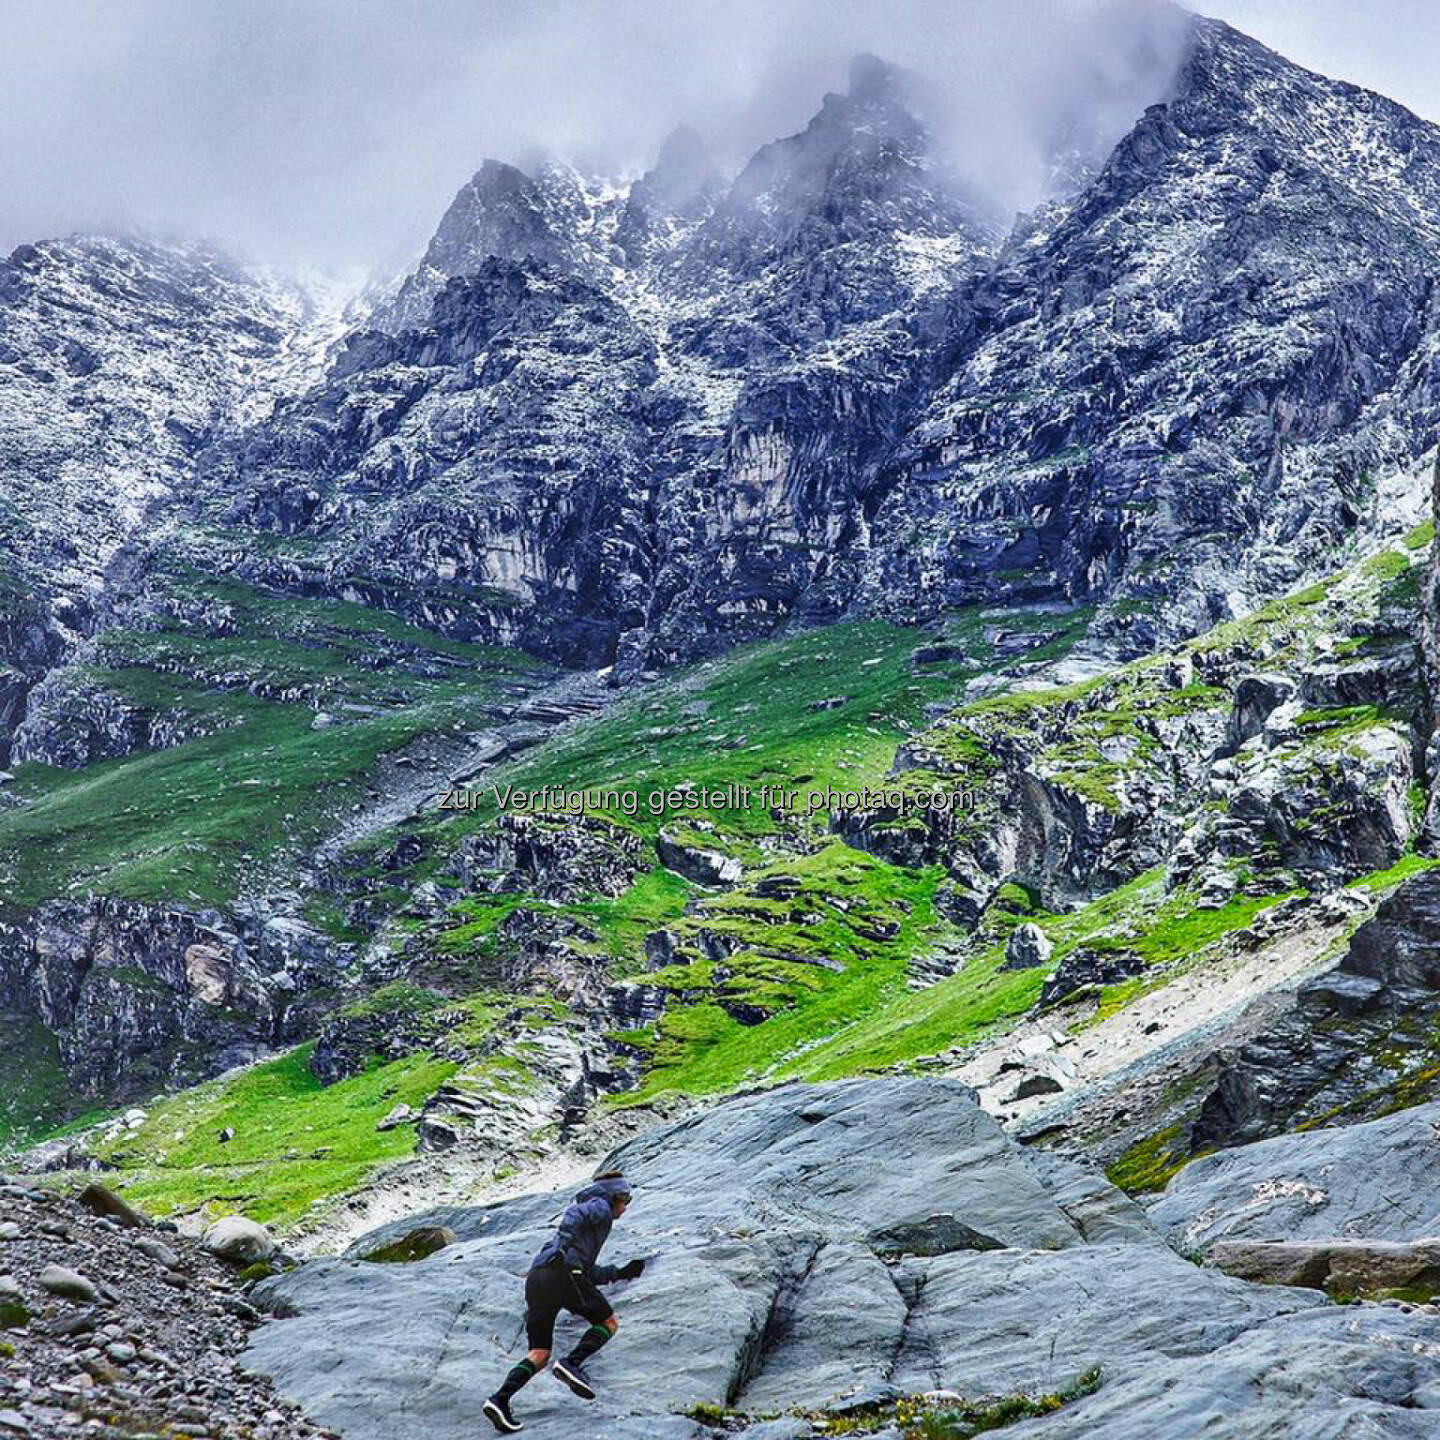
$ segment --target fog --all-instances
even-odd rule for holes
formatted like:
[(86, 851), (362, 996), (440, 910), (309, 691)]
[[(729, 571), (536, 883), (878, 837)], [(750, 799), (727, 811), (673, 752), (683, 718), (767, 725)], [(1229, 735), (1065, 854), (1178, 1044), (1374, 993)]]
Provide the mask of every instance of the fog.
[(543, 0), (523, 6), (468, 0), (5, 0), (0, 11), (0, 247), (82, 229), (137, 228), (204, 235), (255, 259), (341, 270), (394, 268), (420, 249), (454, 192), (487, 156), (525, 163), (542, 149), (613, 174), (642, 168), (677, 122), (695, 126), (724, 163), (737, 167), (758, 144), (803, 127), (826, 90), (843, 88), (849, 56), (866, 49), (919, 72), (929, 83), (936, 123), (959, 163), (1000, 207), (1022, 208), (1043, 193), (1049, 143), (1077, 120), (1111, 141), (1168, 85), (1182, 46), (1183, 15), (1167, 5), (1138, 0), (738, 0), (723, 4), (652, 0)]

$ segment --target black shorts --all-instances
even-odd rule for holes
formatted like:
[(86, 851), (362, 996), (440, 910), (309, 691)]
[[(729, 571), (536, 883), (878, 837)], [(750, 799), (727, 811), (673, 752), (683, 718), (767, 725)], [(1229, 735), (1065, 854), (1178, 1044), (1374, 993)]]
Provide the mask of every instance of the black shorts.
[(562, 1265), (544, 1265), (528, 1271), (525, 1288), (527, 1341), (529, 1349), (552, 1349), (556, 1317), (562, 1309), (581, 1316), (594, 1324), (601, 1324), (613, 1314), (613, 1308), (589, 1278)]

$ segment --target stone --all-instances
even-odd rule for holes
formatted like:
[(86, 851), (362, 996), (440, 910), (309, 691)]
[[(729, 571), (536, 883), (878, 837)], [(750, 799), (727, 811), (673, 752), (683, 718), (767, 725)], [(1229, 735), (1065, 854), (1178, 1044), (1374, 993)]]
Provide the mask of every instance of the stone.
[(79, 1203), (93, 1214), (106, 1217), (126, 1228), (141, 1228), (147, 1224), (147, 1219), (115, 1193), (97, 1182), (91, 1181), (83, 1188), (78, 1197)]
[(1159, 1436), (1188, 1440), (1220, 1435), (1226, 1440), (1267, 1440), (1271, 1437), (1364, 1434), (1408, 1439), (1429, 1434), (1435, 1428), (1436, 1382), (1433, 1357), (1411, 1349), (1427, 1350), (1437, 1337), (1434, 1317), (1419, 1317), (1380, 1307), (1324, 1306), (1276, 1316), (1270, 1323), (1217, 1336), (1202, 1352), (1179, 1346), (1174, 1354), (1114, 1355), (1097, 1392), (1032, 1425), (1049, 1440), (1153, 1440)]
[(417, 1113), (408, 1105), (401, 1103), (394, 1106), (376, 1125), (376, 1130), (382, 1132), (394, 1129), (402, 1125), (412, 1123), (417, 1117)]
[(1063, 1092), (1064, 1084), (1056, 1074), (1038, 1073), (1029, 1075), (1022, 1079), (1013, 1093), (1012, 1099), (1018, 1101), (1049, 1094), (1057, 1094)]
[[(294, 987), (309, 988), (323, 971), (333, 974), (333, 954), (327, 954), (328, 940), (287, 937), (267, 925), (257, 929), (250, 946), (215, 926), (218, 916), (175, 905), (153, 905), (106, 896), (89, 896), (82, 900), (57, 900), (41, 906), (0, 950), (0, 971), (25, 1010), (40, 1017), (57, 1038), (61, 1064), (77, 1092), (128, 1099), (130, 1077), (156, 1052), (171, 1054), (166, 1083), (181, 1085), (202, 1079), (275, 1043), (280, 1013), (293, 1002)], [(217, 946), (232, 954), (228, 1003), (218, 1007), (198, 1002), (184, 977), (185, 952), (194, 945)], [(46, 1144), (44, 1162), (54, 1168), (91, 1168), (78, 1139), (62, 1137)], [(146, 1110), (133, 1105), (110, 1124), (131, 1132), (146, 1123)]]
[(148, 1237), (135, 1241), (135, 1249), (167, 1269), (177, 1269), (180, 1263), (178, 1255), (170, 1246), (156, 1238)]
[(43, 1269), (38, 1277), (39, 1283), (47, 1292), (65, 1299), (81, 1303), (95, 1303), (100, 1299), (96, 1286), (79, 1272), (51, 1263)]
[(266, 1227), (243, 1216), (233, 1215), (219, 1220), (204, 1233), (203, 1245), (211, 1254), (237, 1265), (250, 1265), (267, 1259), (276, 1252), (276, 1244)]
[(638, 834), (595, 816), (566, 817), (538, 816), (507, 811), (499, 815), (494, 825), (464, 839), (453, 865), (454, 874), (467, 888), (483, 892), (529, 891), (543, 899), (568, 902), (592, 893), (615, 898), (629, 887), (641, 867), (645, 845)]
[(23, 1236), (20, 1226), (14, 1222), (0, 1222), (0, 1243), (20, 1240)]
[(372, 1249), (354, 1251), (360, 1258), (376, 1263), (412, 1263), (456, 1243), (456, 1233), (446, 1225), (422, 1225), (409, 1230)]
[(1039, 925), (1025, 921), (1013, 930), (1006, 944), (1003, 969), (1008, 970), (1033, 968), (1049, 964), (1054, 946)]

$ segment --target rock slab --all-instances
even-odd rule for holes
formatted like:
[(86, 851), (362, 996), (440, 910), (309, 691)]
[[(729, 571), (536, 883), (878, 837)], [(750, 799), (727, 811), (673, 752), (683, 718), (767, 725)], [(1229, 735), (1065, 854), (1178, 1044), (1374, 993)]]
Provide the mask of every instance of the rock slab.
[[(1202, 1433), (1213, 1438), (1332, 1433), (1337, 1408), (1365, 1416), (1366, 1435), (1420, 1435), (1419, 1420), (1440, 1426), (1440, 1315), (1328, 1304), (1316, 1290), (1249, 1284), (1178, 1256), (1134, 1203), (1085, 1167), (1014, 1144), (958, 1081), (914, 1077), (789, 1086), (741, 1097), (639, 1136), (604, 1161), (631, 1177), (637, 1198), (611, 1237), (612, 1258), (648, 1257), (640, 1280), (610, 1289), (622, 1328), (590, 1367), (601, 1397), (585, 1410), (546, 1374), (536, 1378), (515, 1404), (531, 1435), (609, 1440), (712, 1435), (686, 1413), (703, 1404), (749, 1415), (752, 1438), (818, 1434), (818, 1414), (904, 1394), (945, 1391), (968, 1395), (1054, 1392), (1098, 1364), (1107, 1378), (1098, 1393), (1016, 1429), (1016, 1435), (1146, 1436)], [(523, 1346), (522, 1272), (569, 1196), (547, 1194), (411, 1219), (365, 1237), (350, 1258), (318, 1260), (257, 1286), (256, 1301), (280, 1317), (254, 1334), (247, 1360), (320, 1419), (357, 1439), (471, 1436), (475, 1413)], [(447, 1223), (458, 1241), (414, 1265), (373, 1266), (357, 1257), (421, 1223)], [(1179, 1429), (1168, 1418), (1177, 1389), (1189, 1396)], [(579, 1329), (562, 1319), (556, 1347), (567, 1347)], [(1278, 1367), (1294, 1382), (1271, 1388), (1265, 1377)]]

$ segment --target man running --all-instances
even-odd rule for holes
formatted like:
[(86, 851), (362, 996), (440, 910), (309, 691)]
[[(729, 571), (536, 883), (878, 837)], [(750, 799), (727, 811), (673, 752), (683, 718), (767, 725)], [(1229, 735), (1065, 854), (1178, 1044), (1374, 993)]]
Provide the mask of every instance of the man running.
[(596, 1393), (587, 1379), (582, 1365), (616, 1333), (619, 1322), (597, 1285), (636, 1278), (643, 1272), (644, 1261), (637, 1258), (618, 1268), (596, 1263), (614, 1221), (624, 1213), (631, 1199), (631, 1187), (620, 1172), (606, 1172), (579, 1192), (564, 1214), (555, 1234), (536, 1255), (527, 1274), (525, 1284), (528, 1355), (513, 1366), (499, 1390), (487, 1400), (482, 1410), (499, 1432), (512, 1434), (524, 1428), (512, 1415), (509, 1401), (549, 1361), (556, 1317), (563, 1308), (591, 1322), (570, 1354), (553, 1366), (554, 1376), (581, 1398), (592, 1401)]

